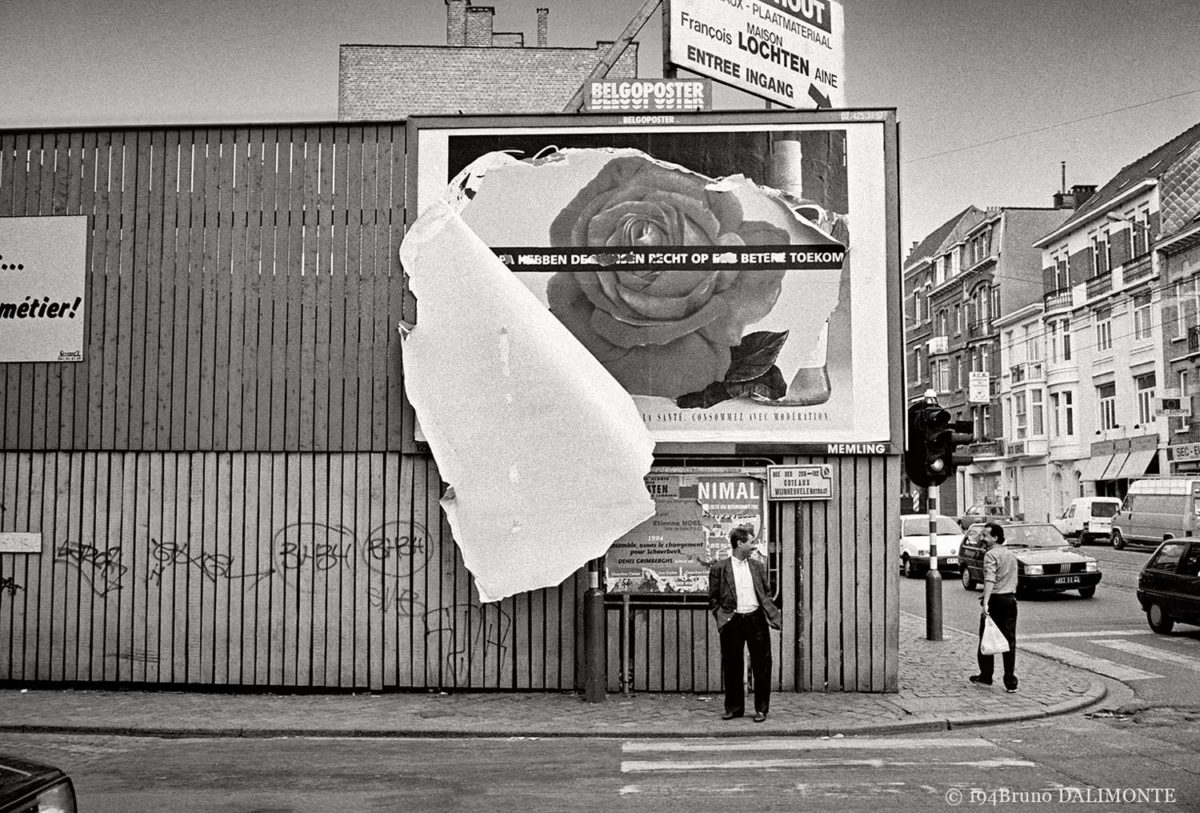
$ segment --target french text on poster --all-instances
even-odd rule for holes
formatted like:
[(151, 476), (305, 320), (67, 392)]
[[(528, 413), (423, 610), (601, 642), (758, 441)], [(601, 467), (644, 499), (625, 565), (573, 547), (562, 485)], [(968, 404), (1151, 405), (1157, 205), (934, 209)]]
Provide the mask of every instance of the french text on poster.
[(777, 501), (827, 500), (832, 498), (832, 468), (828, 465), (802, 465), (800, 466), (771, 466), (767, 468), (768, 500)]
[(83, 361), (83, 339), (88, 218), (84, 216), (47, 216), (43, 217), (0, 217), (0, 362), (63, 362)]

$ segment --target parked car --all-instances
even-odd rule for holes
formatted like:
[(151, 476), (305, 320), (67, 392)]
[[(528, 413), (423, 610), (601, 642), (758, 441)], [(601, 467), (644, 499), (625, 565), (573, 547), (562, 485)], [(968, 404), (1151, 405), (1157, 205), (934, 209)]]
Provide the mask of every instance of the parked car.
[(1171, 632), (1176, 621), (1200, 626), (1200, 539), (1183, 538), (1164, 541), (1157, 549), (1140, 572), (1136, 596), (1147, 617), (1150, 628), (1156, 632), (1165, 634)]
[(1128, 543), (1133, 543), (1156, 546), (1169, 537), (1200, 536), (1200, 478), (1184, 477), (1164, 477), (1139, 480), (1132, 483), (1119, 510), (1112, 520), (1111, 542), (1114, 548), (1120, 550)]
[[(901, 515), (900, 540), (900, 572), (908, 578), (914, 578), (928, 571), (930, 562), (929, 544), (930, 540), (930, 523), (928, 514), (916, 515)], [(951, 517), (935, 515), (936, 539), (939, 571), (948, 570), (957, 571), (959, 566), (958, 552), (964, 534), (957, 522)]]
[(60, 769), (19, 758), (0, 754), (0, 813), (73, 813), (77, 810), (75, 792), (71, 779)]
[[(1066, 539), (1055, 526), (1045, 523), (1015, 523), (1005, 525), (1005, 546), (1015, 554), (1018, 565), (1018, 592), (1077, 590), (1082, 598), (1092, 598), (1101, 579), (1101, 573), (1096, 559), (1071, 550)], [(972, 590), (983, 581), (983, 557), (987, 547), (981, 538), (982, 522), (969, 527), (959, 550), (961, 581), (965, 589)]]
[(1083, 545), (1096, 541), (1107, 543), (1111, 540), (1112, 519), (1121, 506), (1121, 500), (1114, 497), (1092, 497), (1075, 498), (1053, 524), (1072, 544)]
[(1007, 512), (1003, 505), (984, 503), (977, 503), (970, 506), (965, 513), (959, 516), (959, 522), (962, 528), (966, 530), (971, 524), (993, 521), (1013, 521), (1015, 518)]

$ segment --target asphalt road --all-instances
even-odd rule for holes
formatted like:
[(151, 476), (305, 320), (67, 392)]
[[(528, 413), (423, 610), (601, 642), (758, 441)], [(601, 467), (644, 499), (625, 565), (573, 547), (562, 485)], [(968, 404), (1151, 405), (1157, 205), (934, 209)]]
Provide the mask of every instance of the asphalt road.
[(908, 737), (647, 740), (579, 739), (388, 739), (162, 740), (139, 738), (32, 735), (0, 736), (0, 751), (16, 751), (64, 767), (74, 778), (83, 810), (95, 813), (226, 811), (329, 811), (500, 812), (736, 810), (773, 811), (936, 811), (958, 807), (1015, 810), (1060, 810), (1065, 802), (1092, 801), (1080, 808), (1110, 811), (1200, 811), (1200, 781), (1195, 756), (1200, 740), (1195, 725), (1170, 724), (1148, 728), (1136, 721), (1073, 716), (1031, 723)]
[[(1099, 560), (1103, 578), (1093, 599), (1082, 599), (1076, 591), (1022, 597), (1019, 603), (1018, 630), (1018, 676), (1020, 652), (1029, 651), (1126, 683), (1133, 689), (1137, 703), (1200, 709), (1200, 627), (1178, 624), (1170, 636), (1151, 632), (1135, 595), (1138, 573), (1152, 551), (1145, 549), (1114, 550), (1104, 546), (1088, 546), (1077, 550)], [(955, 573), (945, 573), (942, 581), (943, 628), (976, 632), (982, 588), (965, 591)], [(925, 579), (901, 580), (901, 608), (925, 616)]]

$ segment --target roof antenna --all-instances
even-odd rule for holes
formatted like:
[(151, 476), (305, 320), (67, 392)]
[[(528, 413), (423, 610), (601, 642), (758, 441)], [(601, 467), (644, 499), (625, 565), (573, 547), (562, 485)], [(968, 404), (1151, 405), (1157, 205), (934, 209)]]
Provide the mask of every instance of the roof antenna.
[(1062, 160), (1061, 165), (1061, 193), (1065, 195), (1066, 189), (1066, 162)]

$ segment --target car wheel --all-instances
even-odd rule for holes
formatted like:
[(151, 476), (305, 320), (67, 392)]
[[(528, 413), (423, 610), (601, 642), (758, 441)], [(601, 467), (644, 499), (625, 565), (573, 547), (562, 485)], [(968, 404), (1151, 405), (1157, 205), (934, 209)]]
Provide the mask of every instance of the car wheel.
[(963, 588), (967, 590), (975, 590), (976, 582), (971, 575), (968, 567), (964, 563), (961, 567), (960, 577)]
[(1087, 587), (1083, 587), (1078, 590), (1080, 596), (1085, 599), (1091, 599), (1095, 594), (1097, 588), (1093, 585)]
[(1087, 539), (1082, 535), (1076, 537), (1072, 537), (1068, 538), (1069, 546), (1076, 547), (1080, 547), (1086, 544)]
[(906, 554), (901, 557), (901, 573), (904, 577), (909, 579), (916, 578), (916, 569), (911, 560)]
[(1172, 631), (1174, 624), (1174, 620), (1168, 616), (1160, 605), (1156, 603), (1152, 603), (1147, 610), (1147, 618), (1150, 628), (1157, 633), (1166, 634)]
[(1111, 538), (1113, 548), (1117, 550), (1124, 550), (1126, 543), (1122, 534), (1118, 529), (1113, 529)]

